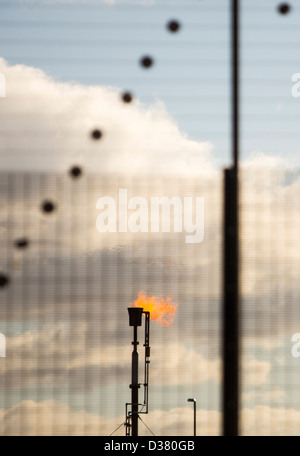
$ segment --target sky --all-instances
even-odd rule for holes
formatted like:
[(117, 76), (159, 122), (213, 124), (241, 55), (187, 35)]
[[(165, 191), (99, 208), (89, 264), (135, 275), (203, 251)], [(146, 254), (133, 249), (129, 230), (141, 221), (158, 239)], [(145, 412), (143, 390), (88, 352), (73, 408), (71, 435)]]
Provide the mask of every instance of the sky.
[[(212, 1), (195, 0), (183, 3), (175, 0), (160, 2), (118, 1), (114, 2), (96, 1), (51, 1), (15, 0), (11, 2), (1, 2), (1, 55), (12, 65), (20, 63), (42, 69), (50, 76), (60, 81), (72, 81), (85, 85), (111, 86), (132, 91), (139, 100), (149, 106), (157, 99), (161, 100), (181, 130), (197, 141), (212, 141), (214, 145), (214, 154), (221, 166), (230, 163), (230, 15), (227, 1)], [(241, 81), (242, 103), (242, 156), (246, 157), (255, 152), (280, 155), (296, 160), (298, 150), (297, 135), (298, 100), (291, 97), (291, 76), (298, 71), (296, 57), (297, 48), (299, 12), (295, 6), (291, 14), (284, 16), (277, 14), (277, 1), (267, 0), (263, 2), (242, 2), (241, 20), (242, 24), (242, 74)], [(140, 56), (152, 55), (155, 62), (154, 67), (146, 71), (138, 64)], [(180, 32), (173, 34), (167, 31), (166, 24), (173, 17), (181, 23)]]
[[(130, 398), (131, 331), (128, 325), (127, 308), (142, 290), (151, 296), (170, 295), (178, 305), (174, 322), (169, 328), (151, 321), (150, 413), (141, 417), (157, 435), (192, 435), (192, 411), (187, 397), (197, 397), (199, 433), (213, 435), (221, 433), (222, 179), (222, 168), (231, 163), (230, 138), (230, 27), (229, 2), (212, 0), (114, 1), (16, 0), (0, 4), (0, 71), (6, 78), (6, 98), (0, 98), (0, 157), (1, 163), (0, 272), (10, 275), (9, 285), (0, 289), (0, 332), (6, 336), (7, 348), (6, 358), (0, 358), (0, 435), (89, 434), (108, 435), (124, 421), (125, 404)], [(298, 359), (291, 355), (291, 336), (299, 331), (299, 207), (298, 98), (292, 97), (292, 75), (300, 71), (297, 62), (300, 12), (294, 1), (289, 15), (278, 15), (277, 1), (252, 2), (242, 2), (241, 66), (241, 250), (242, 338), (242, 395), (241, 426), (243, 434), (299, 434), (300, 400), (298, 389)], [(98, 199), (106, 195), (117, 200), (119, 188), (126, 188), (129, 198), (138, 196), (149, 202), (152, 197), (205, 198), (205, 231), (202, 243), (186, 244), (184, 232), (99, 233), (96, 227)], [(41, 211), (42, 201), (53, 200), (56, 211), (46, 214)], [(165, 26), (173, 18), (181, 23), (178, 33), (170, 33)], [(144, 55), (153, 57), (153, 68), (143, 69), (139, 62)], [(15, 241), (27, 237), (30, 246), (22, 250), (15, 247)], [(120, 97), (125, 90), (134, 95), (133, 103), (125, 104)], [(77, 178), (70, 176), (69, 170), (76, 164), (84, 173)], [(98, 141), (90, 136), (96, 128), (103, 134)], [(122, 426), (116, 434), (125, 433)]]

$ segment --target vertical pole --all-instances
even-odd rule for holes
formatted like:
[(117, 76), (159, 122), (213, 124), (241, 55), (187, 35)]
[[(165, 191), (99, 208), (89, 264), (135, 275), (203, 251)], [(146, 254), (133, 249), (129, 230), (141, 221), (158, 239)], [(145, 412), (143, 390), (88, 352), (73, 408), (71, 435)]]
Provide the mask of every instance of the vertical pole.
[(224, 179), (225, 183), (225, 187), (224, 191), (225, 195), (224, 233), (224, 302), (223, 317), (223, 379), (223, 436), (238, 436), (238, 430), (239, 392), (239, 314), (238, 291), (238, 263), (237, 228), (237, 216), (236, 197), (237, 191), (235, 171), (232, 169), (226, 169)]
[(138, 393), (139, 384), (138, 383), (138, 354), (137, 347), (138, 343), (137, 338), (137, 326), (134, 326), (134, 337), (133, 346), (134, 346), (132, 354), (132, 381), (131, 386), (132, 392), (131, 396), (132, 408), (132, 436), (138, 436)]
[(196, 436), (196, 401), (194, 401), (194, 436)]
[(239, 19), (240, 15), (239, 0), (232, 0), (232, 68), (232, 134), (233, 156), (233, 165), (235, 170), (238, 171), (239, 151), (239, 71), (240, 67), (239, 56)]
[(238, 169), (239, 147), (239, 0), (232, 0), (232, 118), (232, 133), (233, 167), (224, 171), (224, 250), (223, 254), (224, 264), (223, 293), (224, 297), (223, 310), (223, 436), (238, 436), (239, 432), (239, 282), (239, 234), (238, 211)]
[(188, 401), (186, 402), (193, 402), (194, 419), (193, 421), (194, 423), (194, 436), (196, 436), (196, 399), (194, 398), (190, 398), (186, 400)]

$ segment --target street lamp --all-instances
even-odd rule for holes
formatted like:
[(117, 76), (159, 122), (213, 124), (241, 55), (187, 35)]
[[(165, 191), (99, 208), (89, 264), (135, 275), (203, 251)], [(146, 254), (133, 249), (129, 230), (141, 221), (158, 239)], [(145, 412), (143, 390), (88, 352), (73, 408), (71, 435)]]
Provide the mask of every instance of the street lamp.
[(189, 398), (188, 397), (187, 402), (193, 402), (194, 404), (194, 436), (196, 436), (196, 399), (194, 398)]

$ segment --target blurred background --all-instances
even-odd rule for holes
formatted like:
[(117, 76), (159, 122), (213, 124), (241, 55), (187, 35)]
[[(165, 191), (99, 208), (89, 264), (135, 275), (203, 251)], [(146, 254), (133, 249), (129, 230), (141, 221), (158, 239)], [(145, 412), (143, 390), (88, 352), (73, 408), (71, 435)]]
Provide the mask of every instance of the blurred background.
[[(142, 291), (149, 297), (169, 298), (177, 309), (170, 327), (151, 320), (151, 355), (149, 389), (149, 414), (141, 416), (140, 435), (193, 435), (193, 409), (187, 398), (197, 398), (197, 435), (220, 435), (222, 431), (222, 331), (223, 169), (231, 164), (231, 25), (229, 1), (205, 0), (80, 0), (2, 0), (0, 7), (0, 164), (0, 331), (6, 338), (6, 357), (0, 357), (0, 435), (124, 435), (125, 403), (130, 401), (132, 332), (128, 324), (127, 307), (132, 305)], [(300, 324), (298, 307), (300, 262), (299, 149), (299, 115), (297, 50), (300, 42), (300, 10), (295, 2), (241, 0), (240, 221), (241, 369), (240, 430), (243, 435), (299, 435), (300, 413), (297, 346)], [(186, 229), (175, 233), (173, 212), (170, 232), (151, 232), (150, 217), (147, 232), (99, 232), (96, 226), (99, 198), (112, 197), (119, 208), (119, 189), (127, 189), (128, 198), (141, 197), (150, 205), (152, 197), (205, 198), (204, 237), (200, 243), (186, 244)], [(141, 332), (139, 350), (142, 358), (143, 328)], [(128, 207), (128, 217), (135, 212)]]

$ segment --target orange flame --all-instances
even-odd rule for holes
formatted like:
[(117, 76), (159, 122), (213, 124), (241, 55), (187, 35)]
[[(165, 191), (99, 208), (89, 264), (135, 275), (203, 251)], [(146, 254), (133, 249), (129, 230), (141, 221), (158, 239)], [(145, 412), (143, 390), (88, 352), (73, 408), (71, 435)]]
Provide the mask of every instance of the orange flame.
[(173, 322), (178, 304), (172, 303), (172, 297), (168, 296), (165, 298), (153, 296), (149, 297), (144, 292), (140, 292), (137, 299), (134, 301), (133, 305), (136, 307), (143, 307), (144, 311), (150, 311), (150, 319), (155, 320), (163, 326), (171, 326)]

